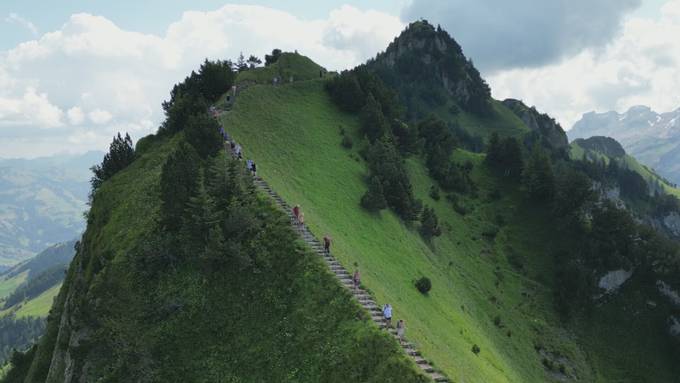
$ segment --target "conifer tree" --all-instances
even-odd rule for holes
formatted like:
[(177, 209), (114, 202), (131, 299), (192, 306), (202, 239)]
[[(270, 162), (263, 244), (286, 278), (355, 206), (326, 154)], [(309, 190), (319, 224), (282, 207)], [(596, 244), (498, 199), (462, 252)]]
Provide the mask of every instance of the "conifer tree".
[(219, 222), (219, 214), (214, 201), (207, 192), (204, 180), (204, 176), (199, 172), (194, 194), (190, 197), (186, 207), (186, 212), (182, 228), (184, 238), (188, 240), (190, 244), (197, 244), (206, 245), (209, 241), (211, 228)]
[(384, 196), (384, 192), (382, 186), (378, 177), (374, 176), (370, 178), (368, 187), (368, 191), (364, 195), (361, 200), (361, 205), (365, 208), (370, 211), (378, 211), (383, 209), (387, 207), (387, 203)]
[(114, 138), (109, 148), (109, 152), (105, 155), (101, 164), (93, 166), (91, 170), (94, 174), (91, 179), (92, 193), (96, 191), (102, 183), (110, 178), (118, 172), (131, 164), (134, 159), (135, 154), (133, 145), (130, 136), (126, 133), (124, 139), (119, 132)]
[(442, 235), (441, 229), (439, 225), (438, 218), (436, 214), (432, 208), (426, 206), (423, 210), (421, 217), (421, 225), (420, 229), (421, 235), (428, 240), (434, 237)]
[(553, 197), (555, 190), (555, 182), (551, 162), (549, 157), (543, 149), (536, 143), (524, 169), (523, 178), (524, 183), (531, 198), (538, 201), (546, 201)]
[(160, 184), (161, 198), (161, 226), (167, 230), (175, 232), (180, 228), (184, 215), (186, 206), (190, 198), (195, 192), (196, 187), (200, 161), (193, 147), (182, 141), (176, 150), (168, 158), (162, 168)]
[(188, 117), (187, 124), (185, 130), (186, 141), (192, 145), (201, 158), (205, 159), (216, 154), (222, 147), (222, 138), (219, 132), (220, 127), (217, 121), (204, 112)]
[(366, 98), (366, 102), (361, 112), (361, 121), (363, 130), (370, 142), (373, 142), (384, 135), (388, 130), (388, 124), (383, 114), (381, 106), (370, 92)]

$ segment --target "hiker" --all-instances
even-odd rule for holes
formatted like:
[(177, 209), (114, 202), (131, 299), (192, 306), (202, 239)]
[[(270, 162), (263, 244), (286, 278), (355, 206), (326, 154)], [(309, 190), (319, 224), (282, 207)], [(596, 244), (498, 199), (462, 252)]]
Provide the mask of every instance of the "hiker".
[(250, 159), (249, 158), (246, 162), (246, 169), (251, 172), (252, 172), (252, 167), (253, 161)]
[(256, 164), (253, 160), (251, 168), (253, 176), (257, 176)]
[(400, 319), (397, 323), (396, 329), (397, 331), (397, 336), (400, 343), (401, 344), (402, 344), (404, 340), (405, 324), (405, 323), (403, 319)]
[(354, 273), (352, 279), (355, 291), (358, 290), (358, 289), (360, 285), (360, 278), (361, 280), (359, 269), (357, 268)]
[(326, 255), (330, 255), (331, 238), (327, 235), (326, 234), (323, 238), (324, 250)]
[(242, 160), (242, 147), (238, 144), (236, 144), (234, 150), (234, 152), (236, 156), (239, 160)]
[(299, 223), (300, 207), (299, 205), (295, 205), (292, 210), (295, 223), (296, 224), (298, 224)]
[(385, 304), (383, 307), (383, 316), (385, 320), (386, 326), (387, 328), (391, 328), (392, 310), (392, 308), (390, 304)]
[(298, 224), (300, 228), (300, 230), (302, 230), (304, 226), (304, 213), (302, 212), (300, 212), (298, 216)]

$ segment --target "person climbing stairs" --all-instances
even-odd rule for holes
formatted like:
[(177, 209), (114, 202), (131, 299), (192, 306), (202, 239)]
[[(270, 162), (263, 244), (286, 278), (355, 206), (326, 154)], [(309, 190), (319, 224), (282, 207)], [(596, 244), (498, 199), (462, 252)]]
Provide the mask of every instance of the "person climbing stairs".
[[(374, 300), (367, 291), (361, 288), (355, 288), (353, 277), (350, 274), (326, 249), (323, 242), (318, 239), (309, 229), (304, 223), (300, 223), (293, 213), (293, 209), (259, 176), (253, 176), (254, 184), (274, 201), (278, 207), (282, 209), (289, 218), (292, 226), (310, 248), (317, 254), (321, 256), (331, 271), (342, 284), (346, 288), (352, 293), (354, 297), (369, 314), (372, 320), (380, 329), (385, 329), (396, 339), (398, 339), (397, 329), (388, 327), (381, 308)], [(435, 370), (432, 366), (420, 353), (413, 344), (405, 340), (400, 344), (405, 353), (435, 382), (450, 382), (448, 378)]]

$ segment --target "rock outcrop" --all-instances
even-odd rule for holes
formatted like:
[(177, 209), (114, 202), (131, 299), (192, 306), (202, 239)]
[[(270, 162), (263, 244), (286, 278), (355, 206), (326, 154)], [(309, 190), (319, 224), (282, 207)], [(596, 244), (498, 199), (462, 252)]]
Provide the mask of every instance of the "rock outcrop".
[(505, 99), (502, 103), (521, 119), (524, 123), (532, 132), (536, 132), (542, 141), (555, 149), (566, 149), (569, 144), (567, 136), (560, 124), (555, 121), (555, 119), (546, 114), (538, 112), (535, 107), (529, 107), (519, 100), (513, 99)]

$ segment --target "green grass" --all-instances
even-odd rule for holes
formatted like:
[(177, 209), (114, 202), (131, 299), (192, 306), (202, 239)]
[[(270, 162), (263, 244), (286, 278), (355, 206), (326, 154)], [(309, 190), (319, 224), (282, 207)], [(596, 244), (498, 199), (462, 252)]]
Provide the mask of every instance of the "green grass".
[[(159, 180), (163, 162), (182, 138), (180, 134), (172, 140), (159, 140), (130, 166), (103, 184), (95, 197), (86, 231), (54, 310), (26, 381), (44, 381), (47, 367), (58, 372), (66, 368), (63, 359), (54, 359), (53, 355), (62, 349), (56, 340), (62, 313), (71, 309), (64, 306), (65, 294), (70, 294), (84, 314), (70, 316), (74, 328), (63, 329), (59, 337), (68, 337), (73, 329), (95, 329), (89, 342), (77, 349), (67, 349), (80, 365), (88, 365), (87, 373), (75, 372), (85, 381), (138, 381), (152, 376), (158, 381), (229, 381), (315, 382), (386, 381), (406, 383), (427, 381), (413, 362), (400, 352), (396, 341), (368, 321), (360, 307), (326, 269), (319, 258), (303, 250), (284, 216), (272, 208), (268, 200), (259, 198), (252, 213), (265, 222), (243, 247), (242, 256), (251, 256), (253, 265), (240, 269), (225, 252), (221, 272), (208, 272), (197, 266), (198, 262), (183, 262), (179, 268), (166, 265), (157, 277), (149, 278), (140, 273), (139, 258), (153, 255), (140, 248), (152, 235), (159, 213)], [(168, 307), (181, 307), (168, 312)]]
[(0, 301), (8, 296), (20, 285), (25, 281), (28, 276), (28, 270), (21, 273), (10, 278), (3, 277), (0, 281)]
[(272, 84), (272, 79), (278, 76), (283, 83), (289, 82), (291, 75), (295, 81), (316, 79), (320, 77), (320, 71), (324, 69), (305, 56), (296, 53), (286, 52), (281, 54), (277, 62), (271, 65), (241, 72), (238, 75), (236, 82), (238, 84), (245, 83)]
[[(321, 81), (313, 81), (274, 88), (265, 86), (252, 87), (240, 96), (231, 112), (223, 117), (224, 126), (244, 147), (246, 158), (253, 158), (258, 164), (258, 172), (291, 204), (300, 204), (313, 231), (321, 236), (328, 232), (334, 239), (334, 254), (350, 271), (355, 262), (359, 264), (365, 284), (381, 303), (391, 302), (395, 308), (395, 317), (407, 320), (407, 334), (440, 369), (456, 380), (495, 382), (542, 382), (545, 376), (533, 346), (537, 327), (546, 334), (553, 332), (549, 310), (527, 314), (519, 305), (548, 306), (545, 300), (549, 293), (537, 283), (512, 271), (502, 255), (502, 243), (512, 243), (520, 250), (534, 246), (521, 240), (537, 237), (528, 234), (513, 239), (512, 233), (537, 219), (532, 214), (516, 215), (519, 207), (509, 198), (498, 205), (511, 223), (516, 216), (526, 220), (512, 222), (507, 232), (502, 229), (497, 245), (486, 240), (480, 235), (497, 208), (478, 200), (465, 201), (473, 211), (464, 217), (456, 214), (445, 199), (435, 202), (427, 196), (431, 182), (420, 160), (410, 159), (407, 163), (417, 196), (435, 208), (444, 228), (444, 235), (431, 246), (423, 242), (415, 229), (405, 226), (393, 213), (370, 214), (359, 208), (358, 202), (365, 189), (366, 169), (355, 148), (350, 151), (341, 148), (339, 131), (341, 127), (354, 136), (354, 142), (359, 143), (357, 118), (338, 111), (325, 94)], [(480, 156), (461, 152), (457, 155), (476, 162), (475, 179), (480, 183), (492, 183), (494, 179), (479, 168)], [(424, 275), (432, 279), (433, 289), (426, 298), (413, 287), (413, 280)], [(536, 303), (524, 302), (520, 293), (525, 289), (537, 292)], [(500, 315), (508, 327), (498, 330), (493, 323), (494, 315)], [(499, 266), (505, 280), (496, 288), (494, 269)], [(474, 343), (482, 349), (478, 357), (470, 351)], [(584, 357), (576, 355), (577, 363), (582, 363)], [(506, 336), (509, 328), (513, 337)]]
[[(363, 282), (380, 303), (390, 302), (395, 307), (395, 317), (406, 319), (408, 336), (436, 366), (456, 381), (489, 382), (544, 382), (553, 379), (542, 366), (542, 357), (535, 351), (535, 346), (567, 357), (566, 370), (581, 381), (618, 382), (626, 374), (648, 377), (649, 381), (668, 382), (672, 364), (667, 356), (669, 339), (647, 331), (645, 346), (636, 350), (630, 341), (622, 341), (621, 334), (632, 330), (630, 323), (618, 323), (614, 318), (628, 315), (629, 304), (614, 301), (596, 310), (593, 318), (582, 318), (566, 326), (557, 318), (553, 308), (553, 250), (562, 240), (553, 225), (548, 208), (529, 204), (516, 180), (505, 180), (491, 174), (480, 164), (484, 156), (459, 150), (453, 154), (456, 161), (471, 161), (475, 165), (472, 176), (480, 191), (478, 197), (459, 196), (459, 201), (469, 212), (463, 216), (455, 212), (443, 192), (440, 201), (431, 200), (428, 193), (432, 182), (420, 159), (410, 158), (406, 163), (417, 197), (434, 207), (445, 233), (432, 244), (424, 243), (416, 229), (405, 225), (389, 211), (371, 215), (359, 207), (359, 199), (365, 191), (366, 166), (358, 153), (362, 146), (356, 117), (341, 112), (331, 103), (319, 80), (276, 87), (254, 86), (240, 95), (232, 111), (221, 118), (225, 128), (243, 145), (245, 157), (258, 162), (258, 172), (291, 204), (300, 204), (310, 227), (319, 237), (329, 233), (334, 238), (333, 253), (350, 271), (357, 262), (362, 272)], [(413, 281), (423, 275), (432, 279), (433, 289), (428, 296), (422, 296), (413, 285)], [(501, 214), (504, 220), (494, 241), (482, 236)], [(350, 151), (341, 147), (340, 128), (351, 134), (355, 145)], [(523, 271), (516, 270), (507, 260), (510, 253), (517, 254), (525, 266)], [(518, 121), (511, 119), (494, 123), (507, 134)], [(493, 201), (488, 196), (490, 190), (498, 190), (501, 198)], [(481, 352), (477, 357), (470, 351), (474, 343), (480, 346)], [(492, 322), (499, 315), (504, 327), (500, 330)], [(637, 363), (628, 363), (634, 357)]]
[(16, 318), (31, 317), (46, 317), (53, 303), (54, 299), (58, 294), (61, 287), (61, 283), (54, 286), (44, 292), (38, 296), (26, 302), (22, 303), (21, 307), (15, 312)]
[[(660, 176), (654, 171), (641, 163), (634, 157), (630, 155), (625, 155), (620, 161), (621, 165), (639, 174), (649, 183), (656, 184), (660, 184), (663, 190), (667, 193), (680, 198), (680, 189), (677, 188), (670, 185)], [(570, 158), (577, 160), (582, 160), (587, 153), (589, 159), (597, 159), (604, 162), (607, 165), (611, 159), (607, 156), (598, 152), (590, 150), (587, 151), (576, 143), (572, 143), (570, 146)]]

